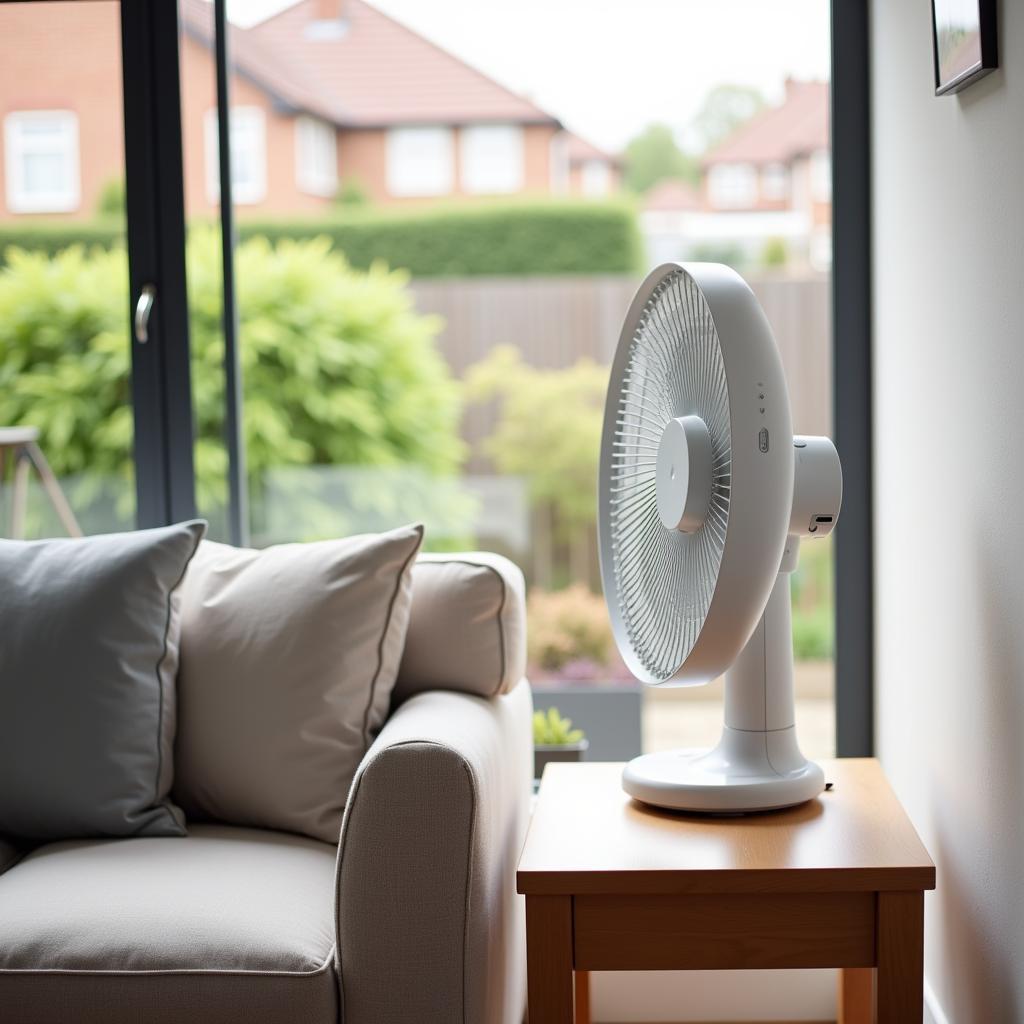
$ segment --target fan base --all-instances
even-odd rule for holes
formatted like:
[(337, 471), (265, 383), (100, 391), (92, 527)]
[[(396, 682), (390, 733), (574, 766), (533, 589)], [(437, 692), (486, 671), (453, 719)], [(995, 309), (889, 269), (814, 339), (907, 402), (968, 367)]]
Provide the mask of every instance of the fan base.
[(726, 728), (719, 746), (711, 750), (679, 750), (643, 755), (631, 761), (623, 771), (622, 784), (627, 794), (644, 803), (675, 810), (710, 813), (742, 813), (772, 810), (800, 804), (819, 795), (825, 789), (824, 774), (818, 765), (803, 758), (796, 746), (794, 728), (769, 732), (743, 732)]

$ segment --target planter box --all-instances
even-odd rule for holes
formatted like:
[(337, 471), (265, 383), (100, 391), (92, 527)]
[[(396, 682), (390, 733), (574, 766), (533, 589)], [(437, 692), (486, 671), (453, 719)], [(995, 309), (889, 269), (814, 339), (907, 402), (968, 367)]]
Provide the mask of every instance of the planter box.
[(578, 762), (583, 760), (589, 742), (585, 739), (574, 744), (554, 745), (534, 745), (534, 780), (541, 780), (546, 764), (556, 762)]
[(572, 720), (574, 728), (581, 728), (590, 744), (583, 759), (590, 761), (626, 761), (642, 753), (643, 747), (642, 713), (643, 709), (643, 687), (639, 684), (594, 684), (536, 684), (533, 688), (533, 701), (535, 709), (545, 711), (552, 707), (556, 707), (561, 715)]

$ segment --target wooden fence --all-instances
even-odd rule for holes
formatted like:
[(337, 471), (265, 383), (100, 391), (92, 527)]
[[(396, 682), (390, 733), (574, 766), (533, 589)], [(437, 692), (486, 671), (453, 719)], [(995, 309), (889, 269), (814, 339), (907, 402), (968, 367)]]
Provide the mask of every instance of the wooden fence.
[[(624, 315), (638, 282), (622, 275), (572, 278), (480, 278), (414, 281), (412, 286), (418, 310), (440, 314), (446, 322), (439, 341), (443, 352), (457, 377), (499, 344), (517, 346), (527, 363), (538, 367), (563, 368), (584, 357), (610, 365)], [(826, 275), (798, 277), (774, 275), (748, 278), (771, 323), (781, 351), (789, 385), (795, 432), (810, 434), (831, 433), (831, 359), (830, 280)], [(474, 423), (471, 416), (466, 425), (467, 441), (476, 441), (481, 423)]]
[[(439, 314), (445, 320), (439, 345), (454, 373), (461, 378), (467, 368), (485, 358), (495, 346), (505, 344), (518, 348), (527, 364), (542, 368), (563, 368), (586, 356), (601, 364), (610, 364), (626, 310), (638, 283), (634, 277), (592, 277), (570, 278), (483, 278), (413, 281), (412, 288), (419, 311)], [(831, 361), (830, 282), (827, 276), (793, 278), (775, 275), (748, 279), (770, 321), (781, 352), (789, 386), (795, 433), (831, 434)], [(529, 544), (521, 550), (506, 550), (521, 562), (531, 582), (547, 588), (567, 579), (587, 580), (595, 589), (599, 587), (594, 530), (581, 531), (571, 542), (559, 541), (550, 508), (533, 508), (529, 513)], [(468, 474), (488, 474), (494, 471), (477, 444), (494, 430), (495, 408), (475, 405), (466, 410), (461, 432), (473, 451), (465, 467)], [(505, 550), (500, 537), (481, 537), (484, 543)]]

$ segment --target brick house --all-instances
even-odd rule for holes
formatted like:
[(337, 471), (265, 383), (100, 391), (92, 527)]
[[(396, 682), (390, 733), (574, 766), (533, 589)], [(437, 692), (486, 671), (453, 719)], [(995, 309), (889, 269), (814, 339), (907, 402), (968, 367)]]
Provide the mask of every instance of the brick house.
[(762, 110), (702, 158), (700, 187), (694, 191), (683, 183), (666, 183), (653, 189), (645, 201), (643, 221), (651, 249), (666, 259), (692, 255), (693, 246), (741, 249), (755, 260), (770, 240), (779, 240), (787, 247), (791, 259), (818, 268), (827, 268), (831, 258), (831, 168), (829, 134), (829, 86), (823, 82), (790, 80), (786, 82), (783, 102)]
[[(249, 28), (230, 26), (233, 192), (241, 215), (310, 215), (330, 207), (339, 188), (353, 188), (377, 203), (396, 204), (530, 194), (604, 195), (618, 187), (618, 162), (565, 130), (558, 119), (361, 0), (302, 0)], [(32, 215), (82, 220), (93, 216), (105, 185), (122, 178), (120, 42), (117, 4), (92, 1), (84, 4), (0, 5), (0, 115), (4, 124), (0, 173), (0, 220)], [(217, 131), (212, 6), (207, 0), (180, 0), (185, 204), (190, 215), (212, 214), (218, 202)]]

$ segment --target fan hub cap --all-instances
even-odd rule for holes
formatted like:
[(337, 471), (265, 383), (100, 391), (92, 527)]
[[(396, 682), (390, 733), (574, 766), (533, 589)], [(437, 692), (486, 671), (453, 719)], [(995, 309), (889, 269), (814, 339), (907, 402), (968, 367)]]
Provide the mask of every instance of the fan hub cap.
[(711, 501), (713, 482), (713, 461), (711, 436), (703, 419), (695, 415), (672, 418), (664, 429), (658, 448), (656, 464), (656, 493), (659, 518), (666, 529), (694, 533), (704, 525)]

